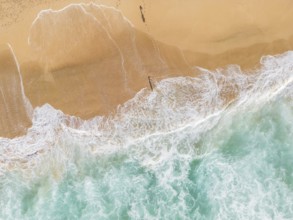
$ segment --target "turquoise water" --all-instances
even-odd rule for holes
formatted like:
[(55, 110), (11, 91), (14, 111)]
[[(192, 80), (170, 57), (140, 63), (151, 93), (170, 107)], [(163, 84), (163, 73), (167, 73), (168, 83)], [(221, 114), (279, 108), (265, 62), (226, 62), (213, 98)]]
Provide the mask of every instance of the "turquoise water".
[(148, 168), (140, 163), (132, 154), (131, 150), (116, 153), (103, 157), (97, 157), (79, 152), (83, 146), (77, 146), (69, 161), (65, 163), (66, 170), (58, 180), (54, 179), (50, 174), (44, 174), (32, 180), (24, 180), (15, 173), (6, 174), (1, 182), (1, 214), (3, 219), (9, 216), (23, 219), (153, 219), (269, 219), (293, 218), (293, 178), (292, 174), (293, 164), (292, 134), (293, 128), (293, 119), (292, 108), (284, 99), (274, 103), (270, 103), (257, 111), (243, 116), (235, 116), (226, 124), (217, 126), (202, 137), (200, 146), (187, 140), (189, 147), (208, 147), (204, 145), (213, 144), (216, 149), (201, 157), (192, 157), (176, 151), (186, 147), (184, 138), (180, 137), (176, 146), (169, 146), (170, 151), (174, 150), (173, 155), (157, 167)]
[[(245, 75), (236, 67), (231, 67), (221, 72), (210, 72), (206, 70), (201, 78), (177, 78), (167, 79), (157, 84), (156, 92), (143, 90), (134, 98), (121, 107), (116, 115), (110, 118), (97, 117), (89, 122), (65, 115), (48, 105), (35, 109), (34, 116), (34, 124), (26, 136), (14, 140), (1, 139), (0, 219), (7, 219), (293, 219), (293, 141), (292, 65), (288, 62), (292, 57), (292, 52), (280, 56), (263, 58), (261, 68), (251, 75)], [(236, 100), (230, 104), (222, 93), (228, 90), (236, 94)]]

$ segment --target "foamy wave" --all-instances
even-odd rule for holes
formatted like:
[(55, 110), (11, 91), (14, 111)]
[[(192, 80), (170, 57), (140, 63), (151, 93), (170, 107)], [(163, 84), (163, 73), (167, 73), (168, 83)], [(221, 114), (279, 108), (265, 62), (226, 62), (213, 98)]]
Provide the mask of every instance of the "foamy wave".
[[(213, 149), (203, 149), (195, 144), (205, 132), (213, 128), (217, 123), (228, 115), (260, 108), (263, 104), (277, 97), (284, 96), (292, 98), (292, 86), (293, 52), (288, 52), (283, 55), (262, 57), (260, 69), (250, 73), (243, 73), (239, 67), (231, 66), (225, 69), (219, 69), (215, 72), (201, 69), (202, 73), (199, 77), (181, 77), (165, 79), (156, 83), (153, 93), (147, 89), (143, 89), (133, 98), (118, 108), (117, 114), (107, 117), (99, 116), (91, 120), (85, 121), (78, 118), (66, 115), (47, 104), (34, 110), (33, 123), (26, 136), (13, 139), (0, 139), (1, 163), (2, 173), (9, 169), (30, 167), (50, 152), (59, 152), (61, 143), (67, 146), (82, 144), (84, 150), (96, 154), (108, 154), (127, 149), (131, 149), (136, 157), (144, 164), (156, 164), (177, 152), (184, 152), (181, 156), (188, 157), (203, 154)], [(190, 145), (185, 143), (185, 149), (173, 149), (169, 146), (177, 146), (181, 139), (186, 139), (186, 136), (190, 137)], [(159, 141), (160, 145), (155, 144)], [(178, 143), (173, 144), (169, 141)]]

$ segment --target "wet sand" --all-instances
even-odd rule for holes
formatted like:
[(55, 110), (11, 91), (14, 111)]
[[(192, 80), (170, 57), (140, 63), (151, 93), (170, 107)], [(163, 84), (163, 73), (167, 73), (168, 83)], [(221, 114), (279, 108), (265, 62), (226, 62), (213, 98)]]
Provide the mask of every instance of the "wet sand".
[[(75, 115), (86, 119), (99, 115), (108, 114), (115, 111), (116, 107), (131, 98), (142, 88), (149, 87), (148, 76), (151, 76), (154, 81), (173, 76), (197, 75), (196, 71), (192, 70), (192, 66), (200, 66), (206, 68), (213, 69), (230, 64), (237, 64), (246, 70), (256, 67), (262, 55), (281, 53), (293, 49), (293, 29), (291, 28), (293, 19), (293, 4), (292, 0), (248, 1), (225, 0), (217, 1), (196, 1), (188, 0), (183, 2), (178, 0), (165, 1), (161, 0), (155, 1), (148, 0), (140, 1), (133, 0), (125, 1), (91, 1), (97, 4), (103, 4), (114, 8), (94, 6), (86, 6), (82, 8), (78, 6), (55, 13), (47, 11), (32, 25), (38, 14), (41, 10), (51, 8), (55, 10), (61, 9), (70, 3), (91, 2), (89, 1), (24, 1), (20, 4), (5, 0), (1, 0), (0, 15), (0, 44), (10, 43), (19, 63), (25, 93), (34, 108), (47, 103), (71, 115)], [(23, 103), (17, 104), (5, 100), (6, 105), (14, 108), (1, 115), (1, 124), (24, 124), (16, 134), (13, 127), (6, 130), (1, 127), (0, 136), (10, 137), (25, 133), (26, 129), (31, 124), (23, 108)], [(24, 116), (16, 122), (6, 121), (19, 111)], [(5, 94), (11, 93), (6, 84), (5, 90)], [(1, 72), (7, 76), (11, 73)], [(5, 102), (0, 98), (0, 103)]]
[(31, 126), (30, 113), (30, 107), (27, 102), (26, 98), (23, 95), (23, 89), (21, 81), (21, 77), (19, 71), (16, 61), (9, 46), (10, 45), (0, 45), (0, 123), (0, 132), (1, 136), (10, 137), (21, 135), (25, 131), (27, 127)]

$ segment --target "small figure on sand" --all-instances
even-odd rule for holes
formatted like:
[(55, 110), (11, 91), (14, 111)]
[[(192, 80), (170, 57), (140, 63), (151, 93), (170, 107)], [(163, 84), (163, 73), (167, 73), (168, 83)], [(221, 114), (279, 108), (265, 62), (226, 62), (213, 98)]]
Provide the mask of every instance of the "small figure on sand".
[(148, 79), (151, 90), (153, 91), (153, 87), (152, 83), (151, 78), (152, 77), (148, 76)]
[(121, 0), (118, 0), (116, 3), (116, 8), (119, 8), (121, 2), (119, 1)]
[(143, 11), (143, 7), (140, 5), (139, 7), (140, 9), (142, 21), (145, 23), (145, 19)]

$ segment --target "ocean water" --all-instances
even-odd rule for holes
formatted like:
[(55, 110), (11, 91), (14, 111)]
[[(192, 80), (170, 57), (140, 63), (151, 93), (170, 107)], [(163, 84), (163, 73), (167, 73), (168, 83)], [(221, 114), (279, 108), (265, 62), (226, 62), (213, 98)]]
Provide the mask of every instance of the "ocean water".
[(64, 114), (47, 104), (33, 110), (33, 125), (25, 136), (12, 139), (0, 138), (0, 219), (263, 219), (293, 219), (293, 81), (293, 52), (289, 52), (276, 56), (267, 56), (262, 58), (260, 68), (248, 73), (243, 73), (236, 65), (214, 71), (199, 69), (203, 73), (198, 77), (184, 77), (168, 78), (156, 83), (156, 89), (152, 92), (143, 88), (135, 97), (119, 107), (117, 114), (107, 117), (98, 116), (88, 121)]
[[(293, 113), (292, 88), (293, 52), (288, 52), (283, 55), (262, 57), (260, 68), (249, 74), (243, 74), (237, 65), (213, 72), (202, 69), (202, 75), (196, 78), (188, 77), (169, 78), (158, 82), (154, 91), (150, 93), (144, 88), (135, 97), (120, 107), (117, 114), (107, 118), (99, 117), (86, 121), (64, 114), (49, 105), (45, 105), (34, 110), (33, 125), (26, 136), (13, 139), (0, 139), (1, 146), (0, 215), (0, 219), (293, 219), (293, 148), (292, 144), (293, 130)], [(234, 92), (236, 98), (231, 101), (225, 99), (225, 92)]]

